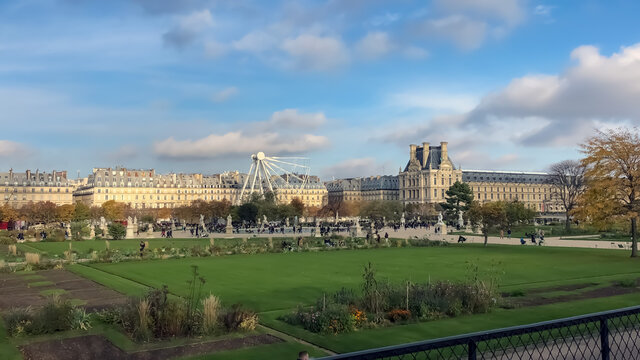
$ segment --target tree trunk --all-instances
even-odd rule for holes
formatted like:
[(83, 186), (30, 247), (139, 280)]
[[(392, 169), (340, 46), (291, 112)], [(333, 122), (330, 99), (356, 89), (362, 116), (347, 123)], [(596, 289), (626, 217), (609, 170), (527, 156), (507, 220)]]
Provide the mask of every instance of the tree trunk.
[(631, 243), (632, 249), (631, 253), (631, 257), (637, 257), (637, 242), (636, 233), (637, 223), (637, 219), (635, 216), (631, 218), (631, 239), (632, 239)]
[(485, 233), (484, 236), (484, 246), (487, 246), (488, 240), (488, 233)]
[(568, 211), (566, 213), (566, 217), (565, 230), (568, 235), (570, 231), (570, 215)]

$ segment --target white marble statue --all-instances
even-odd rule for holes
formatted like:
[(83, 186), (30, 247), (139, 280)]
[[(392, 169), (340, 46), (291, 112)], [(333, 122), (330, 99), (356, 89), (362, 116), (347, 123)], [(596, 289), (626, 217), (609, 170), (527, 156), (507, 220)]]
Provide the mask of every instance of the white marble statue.
[(443, 222), (443, 217), (441, 212), (439, 212), (438, 215), (438, 224), (442, 224)]
[(458, 216), (458, 225), (460, 228), (464, 227), (463, 211), (459, 211)]

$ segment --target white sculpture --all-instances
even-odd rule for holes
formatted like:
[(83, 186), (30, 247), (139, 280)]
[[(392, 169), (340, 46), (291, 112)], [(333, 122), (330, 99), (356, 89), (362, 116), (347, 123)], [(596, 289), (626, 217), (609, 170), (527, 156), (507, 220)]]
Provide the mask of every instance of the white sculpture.
[(442, 224), (443, 222), (443, 217), (441, 212), (439, 212), (438, 215), (438, 224)]
[(463, 212), (461, 211), (459, 211), (458, 216), (458, 226), (461, 228), (465, 227), (464, 226)]

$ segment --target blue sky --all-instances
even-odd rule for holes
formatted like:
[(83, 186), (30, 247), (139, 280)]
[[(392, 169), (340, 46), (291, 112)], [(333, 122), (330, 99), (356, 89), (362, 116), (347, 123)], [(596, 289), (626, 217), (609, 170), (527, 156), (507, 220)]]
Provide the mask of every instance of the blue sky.
[(640, 29), (637, 25), (640, 1), (432, 0), (232, 1), (210, 0), (4, 0), (0, 4), (0, 168), (62, 170), (85, 176), (94, 167), (121, 165), (162, 171), (215, 173), (227, 170), (248, 170), (250, 154), (257, 151), (279, 156), (299, 155), (308, 157), (313, 172), (324, 178), (396, 173), (407, 161), (409, 143), (448, 141), (452, 159), (464, 169), (545, 170), (551, 162), (579, 157), (578, 144), (597, 129), (636, 125), (640, 114)]

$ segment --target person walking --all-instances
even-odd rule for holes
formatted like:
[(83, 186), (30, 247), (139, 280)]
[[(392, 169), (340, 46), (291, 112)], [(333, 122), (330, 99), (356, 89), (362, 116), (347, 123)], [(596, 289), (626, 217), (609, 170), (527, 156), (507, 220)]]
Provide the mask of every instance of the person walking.
[(507, 235), (510, 240), (511, 237), (511, 232), (512, 234), (510, 227), (507, 231)]

